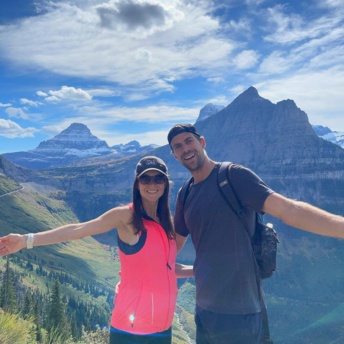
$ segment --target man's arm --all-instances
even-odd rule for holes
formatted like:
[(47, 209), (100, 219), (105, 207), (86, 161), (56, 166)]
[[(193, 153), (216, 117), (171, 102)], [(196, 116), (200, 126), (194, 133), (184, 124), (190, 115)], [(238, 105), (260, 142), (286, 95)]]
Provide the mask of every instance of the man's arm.
[(179, 278), (185, 278), (194, 277), (193, 270), (193, 266), (191, 265), (186, 265), (178, 263), (176, 263), (175, 271), (176, 273), (176, 277)]
[(267, 213), (282, 220), (286, 224), (300, 229), (321, 235), (339, 238), (344, 238), (344, 217), (330, 213), (307, 203), (290, 199), (283, 196), (277, 193), (272, 193), (266, 199), (262, 210)]
[(181, 236), (183, 235), (176, 234), (176, 238), (177, 252), (178, 254), (181, 251), (186, 241), (187, 237)]

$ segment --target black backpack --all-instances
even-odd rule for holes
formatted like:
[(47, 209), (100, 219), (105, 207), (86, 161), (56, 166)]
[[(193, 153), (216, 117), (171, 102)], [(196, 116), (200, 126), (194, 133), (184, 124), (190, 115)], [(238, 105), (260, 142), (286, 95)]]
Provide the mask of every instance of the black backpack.
[[(258, 213), (255, 213), (256, 218), (254, 236), (250, 238), (252, 246), (253, 253), (256, 259), (259, 276), (263, 279), (271, 277), (276, 268), (277, 244), (279, 241), (277, 234), (271, 223), (264, 224), (262, 215)], [(232, 163), (228, 162), (224, 162), (220, 164), (218, 175), (218, 185), (225, 200), (242, 222), (248, 235), (249, 235), (249, 229), (247, 220), (244, 209), (241, 204), (235, 192), (229, 177), (229, 173)], [(180, 191), (180, 199), (183, 206), (184, 206), (193, 178), (191, 178), (185, 182)]]

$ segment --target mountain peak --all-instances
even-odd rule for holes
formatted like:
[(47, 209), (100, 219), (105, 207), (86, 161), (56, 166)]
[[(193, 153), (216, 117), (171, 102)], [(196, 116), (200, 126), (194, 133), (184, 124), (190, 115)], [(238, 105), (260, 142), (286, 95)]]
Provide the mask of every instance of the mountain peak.
[(252, 86), (251, 85), (248, 89), (235, 98), (232, 104), (237, 102), (241, 102), (245, 101), (246, 102), (249, 100), (261, 100), (265, 99), (261, 97), (258, 92), (257, 89)]
[(211, 103), (210, 103), (208, 104), (207, 104), (201, 109), (198, 117), (196, 121), (197, 122), (206, 119), (220, 111), (225, 107), (221, 105), (215, 105)]
[(259, 96), (258, 92), (256, 88), (252, 86), (250, 86), (247, 90), (242, 93), (242, 95), (244, 95), (252, 97), (258, 97), (256, 96), (260, 97)]
[(86, 131), (90, 133), (90, 130), (89, 129), (85, 124), (81, 123), (72, 123), (69, 127), (62, 131), (73, 130)]
[[(42, 142), (37, 148), (41, 148), (46, 145), (46, 143), (54, 141), (69, 142), (90, 141), (95, 142), (100, 141), (97, 137), (93, 135), (87, 126), (81, 123), (72, 123), (70, 126), (57, 135), (52, 139)], [(101, 142), (105, 143), (107, 145), (104, 140)]]

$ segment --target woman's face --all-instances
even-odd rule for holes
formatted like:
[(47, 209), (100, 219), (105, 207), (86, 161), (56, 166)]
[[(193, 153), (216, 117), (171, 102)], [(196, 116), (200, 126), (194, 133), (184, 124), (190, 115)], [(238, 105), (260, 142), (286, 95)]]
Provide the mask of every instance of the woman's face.
[(161, 173), (154, 171), (148, 171), (146, 172), (138, 178), (138, 188), (140, 192), (142, 198), (152, 202), (157, 202), (164, 192), (167, 179), (167, 177)]

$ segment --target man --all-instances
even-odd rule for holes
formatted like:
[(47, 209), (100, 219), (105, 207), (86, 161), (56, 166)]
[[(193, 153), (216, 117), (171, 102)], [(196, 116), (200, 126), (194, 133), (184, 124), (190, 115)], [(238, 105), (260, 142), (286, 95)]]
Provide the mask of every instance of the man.
[[(217, 176), (219, 164), (210, 159), (205, 151), (206, 141), (191, 124), (177, 124), (168, 132), (168, 141), (174, 157), (189, 170), (193, 179), (185, 203), (178, 195), (175, 216), (175, 227), (177, 234), (177, 250), (181, 250), (190, 233), (196, 253), (194, 268), (196, 288), (196, 306), (195, 315), (197, 344), (254, 344), (263, 342), (263, 328), (262, 313), (265, 308), (261, 304), (262, 297), (257, 282), (250, 240), (240, 220), (228, 206), (217, 185)], [(273, 191), (251, 170), (240, 165), (231, 165), (230, 177), (236, 193), (247, 212), (247, 216), (253, 218), (254, 212), (265, 212), (280, 219), (287, 224), (313, 233), (340, 238), (344, 238), (344, 218), (329, 213), (306, 203), (289, 199)]]

